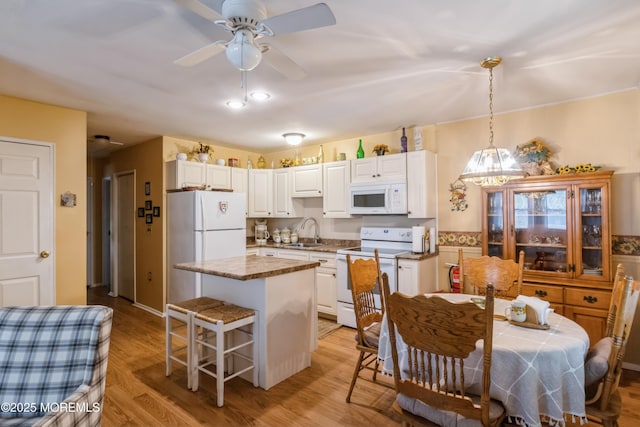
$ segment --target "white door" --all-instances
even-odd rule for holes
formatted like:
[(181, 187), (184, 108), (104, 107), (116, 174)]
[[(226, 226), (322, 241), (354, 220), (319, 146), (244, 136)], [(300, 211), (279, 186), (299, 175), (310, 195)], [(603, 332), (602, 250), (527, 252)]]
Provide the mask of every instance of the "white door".
[(55, 305), (54, 245), (53, 228), (54, 221), (53, 198), (53, 146), (22, 141), (0, 140), (0, 306), (25, 305)]
[(134, 209), (135, 201), (134, 186), (135, 180), (133, 172), (117, 175), (115, 180), (116, 212), (116, 234), (116, 287), (118, 295), (135, 302), (134, 286), (135, 280), (135, 253), (134, 249), (135, 239), (135, 207)]

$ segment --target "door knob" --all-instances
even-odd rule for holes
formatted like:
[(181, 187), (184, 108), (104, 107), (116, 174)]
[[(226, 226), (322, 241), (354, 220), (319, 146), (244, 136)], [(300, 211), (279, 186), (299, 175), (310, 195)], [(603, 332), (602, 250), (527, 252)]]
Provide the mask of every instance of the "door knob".
[(44, 250), (40, 252), (40, 257), (43, 258), (48, 258), (50, 254), (48, 251)]

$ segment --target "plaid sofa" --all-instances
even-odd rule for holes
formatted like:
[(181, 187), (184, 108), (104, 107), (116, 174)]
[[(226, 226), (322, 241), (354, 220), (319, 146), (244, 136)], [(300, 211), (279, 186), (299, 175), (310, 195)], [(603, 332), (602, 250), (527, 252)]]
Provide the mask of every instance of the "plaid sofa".
[(0, 426), (100, 426), (103, 400), (105, 388), (108, 353), (113, 312), (111, 308), (100, 306), (40, 306), (36, 307), (10, 307), (0, 308)]

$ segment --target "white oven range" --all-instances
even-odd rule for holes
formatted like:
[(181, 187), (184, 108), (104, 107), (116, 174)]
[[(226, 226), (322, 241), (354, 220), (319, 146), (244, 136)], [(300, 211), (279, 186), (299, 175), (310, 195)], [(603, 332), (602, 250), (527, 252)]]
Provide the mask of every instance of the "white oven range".
[[(360, 232), (361, 242), (360, 248), (337, 250), (337, 297), (338, 301), (337, 312), (337, 323), (354, 328), (356, 327), (351, 290), (347, 267), (346, 256), (348, 253), (352, 260), (361, 258), (366, 259), (374, 259), (374, 249), (378, 249), (381, 273), (386, 273), (389, 279), (390, 291), (393, 292), (397, 290), (397, 255), (411, 252), (412, 246), (412, 228), (362, 227)], [(376, 306), (380, 308), (380, 290), (376, 287)]]

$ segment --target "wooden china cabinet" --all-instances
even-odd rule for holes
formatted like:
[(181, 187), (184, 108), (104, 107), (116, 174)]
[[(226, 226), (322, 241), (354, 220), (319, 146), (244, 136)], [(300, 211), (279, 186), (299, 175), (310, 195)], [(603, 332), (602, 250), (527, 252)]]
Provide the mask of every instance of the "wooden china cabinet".
[(588, 333), (592, 345), (604, 336), (612, 286), (610, 207), (611, 180), (612, 170), (587, 173), (531, 177), (513, 181), (502, 187), (484, 188), (482, 192), (483, 218), (482, 236), (483, 254), (517, 261), (519, 251), (523, 250), (525, 254), (525, 264), (523, 294), (535, 296), (549, 301), (556, 312), (570, 318), (583, 326)]

